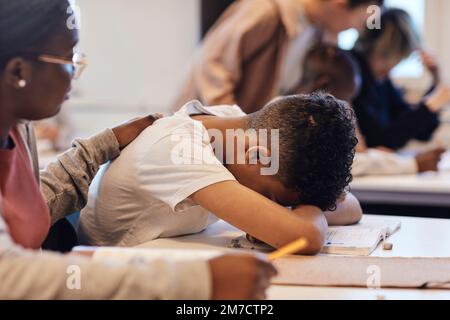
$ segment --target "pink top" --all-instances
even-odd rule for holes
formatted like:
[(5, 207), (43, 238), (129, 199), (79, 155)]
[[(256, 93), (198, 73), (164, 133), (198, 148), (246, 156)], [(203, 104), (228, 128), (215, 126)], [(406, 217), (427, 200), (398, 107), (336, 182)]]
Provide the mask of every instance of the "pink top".
[(47, 236), (50, 226), (51, 221), (48, 207), (41, 192), (32, 169), (27, 150), (17, 128), (15, 127), (10, 131), (10, 136), (14, 144), (13, 149), (0, 149), (0, 190), (2, 197), (2, 202), (4, 218), (8, 226), (12, 239), (18, 244), (28, 249), (39, 249)]

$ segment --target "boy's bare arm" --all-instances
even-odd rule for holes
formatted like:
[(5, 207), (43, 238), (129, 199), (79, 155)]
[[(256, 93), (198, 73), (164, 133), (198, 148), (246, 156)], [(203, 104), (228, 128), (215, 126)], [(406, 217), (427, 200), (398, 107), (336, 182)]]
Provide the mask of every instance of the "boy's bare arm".
[(300, 253), (305, 254), (317, 254), (321, 249), (324, 243), (327, 230), (327, 223), (325, 217), (319, 208), (311, 206), (304, 206), (293, 211), (285, 208), (235, 181), (228, 181), (215, 184), (207, 187), (193, 194), (191, 198), (197, 203), (220, 218), (266, 243), (276, 248), (278, 248), (302, 237), (308, 238), (309, 246)]
[(337, 210), (332, 212), (325, 212), (325, 216), (329, 225), (332, 226), (349, 225), (358, 223), (361, 219), (363, 215), (362, 209), (358, 200), (350, 193), (345, 193), (342, 198), (338, 200), (337, 206)]

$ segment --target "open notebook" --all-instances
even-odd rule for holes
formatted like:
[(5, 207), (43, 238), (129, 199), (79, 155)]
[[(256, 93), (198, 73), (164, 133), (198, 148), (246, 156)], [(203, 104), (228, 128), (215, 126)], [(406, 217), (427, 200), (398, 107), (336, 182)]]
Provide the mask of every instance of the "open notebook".
[[(401, 226), (401, 222), (392, 220), (386, 220), (381, 223), (362, 223), (352, 226), (330, 227), (328, 231), (326, 241), (321, 253), (326, 254), (362, 256), (368, 256), (376, 249), (380, 242), (389, 237), (396, 232), (400, 230)], [(232, 240), (230, 247), (235, 248), (242, 248), (262, 251), (265, 252), (273, 251), (273, 248), (265, 244), (259, 243), (253, 243), (247, 240), (246, 236), (242, 236)]]
[(389, 237), (401, 228), (401, 221), (385, 220), (382, 224), (362, 223), (354, 226), (334, 227), (330, 227), (327, 234), (327, 239), (321, 253), (347, 255), (368, 256), (376, 249), (380, 242)]

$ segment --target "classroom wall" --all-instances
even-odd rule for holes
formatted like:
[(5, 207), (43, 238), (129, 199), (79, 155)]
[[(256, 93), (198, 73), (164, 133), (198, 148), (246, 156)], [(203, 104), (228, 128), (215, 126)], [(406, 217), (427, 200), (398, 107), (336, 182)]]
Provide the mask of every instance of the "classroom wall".
[(133, 116), (150, 112), (164, 111), (172, 101), (194, 52), (200, 36), (200, 0), (76, 0), (81, 10), (81, 41), (79, 49), (88, 55), (89, 65), (81, 79), (74, 84), (72, 101), (65, 107), (76, 121), (77, 130), (85, 135), (92, 133)]
[(447, 82), (450, 82), (450, 20), (448, 16), (450, 13), (450, 1), (446, 0), (426, 0), (434, 4), (427, 13), (428, 26), (426, 33), (426, 41), (434, 50), (437, 55), (442, 67), (443, 74)]
[[(436, 55), (441, 67), (442, 76), (447, 83), (450, 83), (450, 21), (447, 16), (450, 12), (450, 1), (446, 0), (426, 0), (429, 5), (427, 6), (426, 17), (425, 42), (428, 47), (431, 48)], [(450, 149), (450, 108), (447, 108), (442, 114), (441, 118), (443, 123), (440, 129), (437, 131), (435, 139)]]

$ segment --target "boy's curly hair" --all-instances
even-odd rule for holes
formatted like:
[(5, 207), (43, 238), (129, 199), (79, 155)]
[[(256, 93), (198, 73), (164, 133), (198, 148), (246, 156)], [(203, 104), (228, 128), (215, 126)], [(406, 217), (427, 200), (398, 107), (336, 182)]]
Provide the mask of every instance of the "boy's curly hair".
[(352, 179), (351, 169), (354, 158), (356, 145), (358, 141), (355, 133), (355, 120), (353, 111), (346, 102), (338, 100), (328, 93), (317, 92), (310, 95), (296, 95), (279, 98), (271, 102), (258, 112), (252, 115), (249, 125), (254, 129), (279, 129), (280, 140), (279, 147), (279, 156), (280, 162), (278, 176), (286, 187), (297, 190), (299, 194), (299, 201), (293, 206), (303, 204), (314, 205), (325, 211), (336, 209), (337, 200), (345, 191)]

